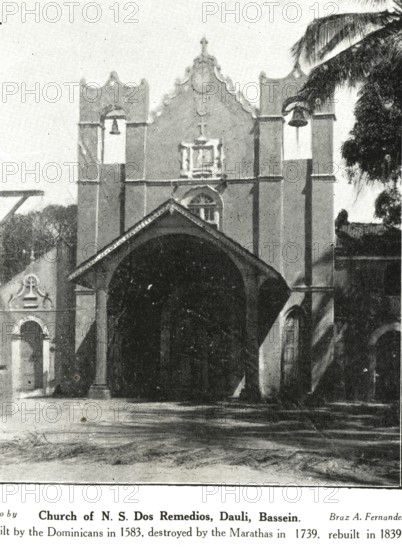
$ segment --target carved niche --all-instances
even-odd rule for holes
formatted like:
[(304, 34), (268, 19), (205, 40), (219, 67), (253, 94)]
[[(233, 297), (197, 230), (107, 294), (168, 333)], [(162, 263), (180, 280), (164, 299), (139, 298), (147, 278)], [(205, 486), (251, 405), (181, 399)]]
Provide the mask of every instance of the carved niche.
[(205, 137), (204, 132), (206, 124), (201, 116), (200, 130), (200, 136), (192, 142), (183, 142), (180, 144), (181, 156), (181, 177), (185, 177), (190, 179), (199, 178), (207, 178), (220, 177), (222, 174), (222, 170), (224, 158), (223, 153), (223, 144), (221, 139), (209, 139)]

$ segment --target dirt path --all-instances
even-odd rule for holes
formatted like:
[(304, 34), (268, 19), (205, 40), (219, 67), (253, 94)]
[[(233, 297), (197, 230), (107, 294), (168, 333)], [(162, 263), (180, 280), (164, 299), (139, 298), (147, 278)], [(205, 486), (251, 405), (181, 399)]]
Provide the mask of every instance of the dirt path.
[(85, 400), (58, 400), (44, 399), (36, 401), (20, 401), (2, 421), (0, 432), (0, 481), (18, 481), (158, 483), (232, 483), (285, 484), (347, 486), (396, 486), (399, 482), (399, 431), (392, 408), (377, 406), (336, 404), (318, 409), (286, 409), (265, 405), (214, 404), (197, 406), (184, 403), (131, 403), (120, 400), (96, 403)]

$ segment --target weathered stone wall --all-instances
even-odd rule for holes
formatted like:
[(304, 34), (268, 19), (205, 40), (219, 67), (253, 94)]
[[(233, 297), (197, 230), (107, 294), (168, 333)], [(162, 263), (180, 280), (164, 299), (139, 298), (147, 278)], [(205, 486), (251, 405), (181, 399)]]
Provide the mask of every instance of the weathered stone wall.
[[(21, 329), (25, 322), (33, 321), (41, 327), (43, 350), (44, 385), (43, 392), (51, 395), (70, 375), (68, 371), (75, 362), (74, 349), (74, 329), (75, 317), (73, 293), (74, 285), (68, 282), (67, 278), (75, 263), (75, 251), (62, 242), (58, 247), (53, 249), (27, 266), (25, 270), (0, 288), (1, 345), (0, 350), (0, 400), (8, 400), (19, 396), (21, 388)], [(31, 293), (36, 297), (34, 301), (34, 307), (29, 307), (25, 298), (30, 291), (28, 287), (23, 286), (24, 278), (32, 274), (37, 278), (37, 286)]]

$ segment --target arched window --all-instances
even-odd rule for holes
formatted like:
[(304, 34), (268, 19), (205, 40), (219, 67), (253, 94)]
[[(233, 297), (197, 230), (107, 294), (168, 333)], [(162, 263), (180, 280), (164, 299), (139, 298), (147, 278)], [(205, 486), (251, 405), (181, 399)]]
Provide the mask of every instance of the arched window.
[(385, 270), (384, 277), (384, 293), (388, 296), (400, 296), (401, 292), (401, 267), (399, 263), (393, 263), (387, 266)]
[(209, 196), (204, 193), (200, 193), (202, 194), (197, 195), (189, 202), (188, 207), (191, 212), (207, 222), (217, 224), (216, 216), (217, 210), (215, 201)]
[(219, 193), (209, 186), (205, 186), (200, 188), (193, 188), (184, 198), (182, 202), (193, 214), (217, 228), (221, 228), (222, 222), (222, 201)]

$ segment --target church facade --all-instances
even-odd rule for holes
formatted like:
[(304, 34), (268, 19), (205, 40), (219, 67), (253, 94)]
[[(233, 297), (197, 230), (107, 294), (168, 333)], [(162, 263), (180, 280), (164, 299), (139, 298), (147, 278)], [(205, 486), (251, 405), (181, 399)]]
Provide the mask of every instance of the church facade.
[(82, 81), (79, 131), (78, 229), (77, 266), (69, 280), (76, 284), (76, 350), (78, 370), (94, 369), (94, 380), (88, 391), (93, 398), (123, 395), (170, 399), (247, 397), (254, 398), (274, 396), (281, 391), (304, 396), (314, 391), (333, 362), (333, 241), (333, 108), (329, 104), (312, 114), (307, 128), (311, 141), (311, 158), (284, 159), (285, 137), (284, 99), (296, 95), (306, 78), (297, 67), (284, 79), (273, 79), (260, 75), (261, 108), (257, 112), (222, 73), (215, 58), (208, 53), (205, 39), (200, 54), (157, 111), (148, 115), (148, 83), (126, 88), (114, 72), (100, 91)]
[[(398, 379), (399, 363), (395, 355), (400, 339), (400, 290), (394, 288), (400, 274), (400, 232), (395, 232), (393, 249), (367, 242), (364, 249), (349, 244), (355, 225), (346, 225), (335, 249), (334, 199), (333, 133), (335, 113), (331, 102), (310, 113), (283, 110), (285, 103), (290, 105), (307, 78), (296, 66), (286, 78), (276, 79), (260, 74), (258, 111), (221, 72), (203, 39), (201, 52), (154, 113), (149, 113), (149, 89), (145, 80), (137, 86), (125, 86), (114, 72), (101, 90), (81, 81), (80, 88), (78, 210), (77, 250), (63, 245), (50, 256), (39, 258), (0, 290), (3, 343), (1, 350), (0, 399), (58, 393), (95, 398), (121, 397), (158, 400), (289, 399), (304, 402), (316, 394), (331, 399), (388, 400)], [(373, 297), (376, 291), (382, 299), (366, 299), (350, 289), (362, 287), (355, 277), (362, 272), (376, 273), (366, 291)], [(389, 265), (395, 270), (393, 292), (380, 290)], [(391, 341), (395, 357), (382, 358)], [(291, 117), (298, 119), (297, 127), (288, 124)], [(362, 326), (361, 316), (371, 321)]]

